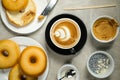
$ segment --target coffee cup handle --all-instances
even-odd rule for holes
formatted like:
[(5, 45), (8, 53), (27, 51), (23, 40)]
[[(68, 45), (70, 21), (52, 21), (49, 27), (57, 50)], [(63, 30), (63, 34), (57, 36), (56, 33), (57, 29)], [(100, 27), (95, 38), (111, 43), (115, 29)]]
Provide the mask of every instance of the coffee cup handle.
[(71, 48), (70, 51), (71, 54), (75, 54), (76, 52), (77, 51), (73, 48)]

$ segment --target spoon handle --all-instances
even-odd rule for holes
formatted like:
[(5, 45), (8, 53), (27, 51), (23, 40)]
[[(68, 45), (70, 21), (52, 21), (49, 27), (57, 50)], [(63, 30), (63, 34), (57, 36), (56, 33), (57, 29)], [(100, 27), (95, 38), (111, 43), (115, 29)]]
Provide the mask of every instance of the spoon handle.
[(63, 76), (63, 77), (58, 80), (62, 80), (65, 76)]

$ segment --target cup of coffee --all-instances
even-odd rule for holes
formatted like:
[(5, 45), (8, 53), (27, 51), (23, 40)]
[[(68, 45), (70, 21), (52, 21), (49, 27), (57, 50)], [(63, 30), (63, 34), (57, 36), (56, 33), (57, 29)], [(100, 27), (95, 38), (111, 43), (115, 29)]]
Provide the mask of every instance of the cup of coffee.
[(63, 55), (73, 55), (77, 54), (78, 51), (83, 48), (84, 45), (86, 41), (87, 37), (87, 32), (86, 27), (83, 22), (82, 20), (75, 16), (70, 14), (62, 14), (58, 15), (51, 19), (47, 26), (45, 33), (45, 38), (47, 43), (50, 48), (51, 49), (57, 53)]
[(109, 16), (101, 16), (96, 19), (95, 20), (92, 25), (91, 30), (91, 31), (93, 38), (99, 42), (103, 43), (107, 43), (113, 41), (117, 36), (119, 32), (119, 27), (117, 26), (119, 26), (117, 21), (113, 18)]
[(68, 18), (60, 18), (62, 19), (57, 20), (52, 26), (50, 30), (50, 38), (54, 45), (58, 47), (58, 48), (65, 49), (69, 49), (74, 47), (79, 41), (81, 37), (81, 31), (78, 24), (73, 20)]

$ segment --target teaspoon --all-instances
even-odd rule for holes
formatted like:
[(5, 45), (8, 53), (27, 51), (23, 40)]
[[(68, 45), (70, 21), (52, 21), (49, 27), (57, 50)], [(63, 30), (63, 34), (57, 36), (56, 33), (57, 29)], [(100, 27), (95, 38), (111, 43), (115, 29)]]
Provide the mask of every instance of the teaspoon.
[(76, 71), (72, 69), (69, 70), (69, 71), (65, 73), (65, 74), (62, 78), (58, 79), (61, 80), (66, 77), (69, 78), (73, 77), (76, 73)]

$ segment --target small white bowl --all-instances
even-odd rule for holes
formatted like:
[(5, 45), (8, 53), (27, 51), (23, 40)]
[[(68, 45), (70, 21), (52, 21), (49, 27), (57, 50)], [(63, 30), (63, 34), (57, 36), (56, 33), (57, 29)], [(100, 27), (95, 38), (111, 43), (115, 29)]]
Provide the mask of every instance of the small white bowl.
[[(80, 80), (80, 77), (78, 69), (73, 65), (71, 64), (66, 64), (64, 65), (58, 70), (57, 79), (60, 80), (60, 78), (62, 78), (64, 76), (66, 72), (68, 72), (69, 69), (72, 69), (76, 71), (76, 74), (72, 77), (76, 79), (72, 79), (70, 78), (70, 80), (76, 80)], [(65, 80), (69, 80), (69, 79), (63, 79)]]
[(114, 18), (110, 16), (104, 15), (105, 16), (100, 16), (98, 17), (92, 22), (91, 27), (91, 33), (94, 39), (97, 41), (101, 43), (108, 43), (114, 41), (119, 33), (119, 27), (117, 27), (117, 30), (115, 35), (112, 39), (106, 40), (101, 40), (96, 37), (93, 32), (93, 26), (95, 22), (99, 19), (103, 18), (114, 19), (116, 23), (118, 23)]
[(87, 64), (87, 68), (90, 74), (95, 77), (98, 78), (105, 78), (111, 75), (114, 69), (114, 61), (111, 55), (108, 53), (104, 51), (95, 51), (97, 52), (93, 52), (88, 59)]

